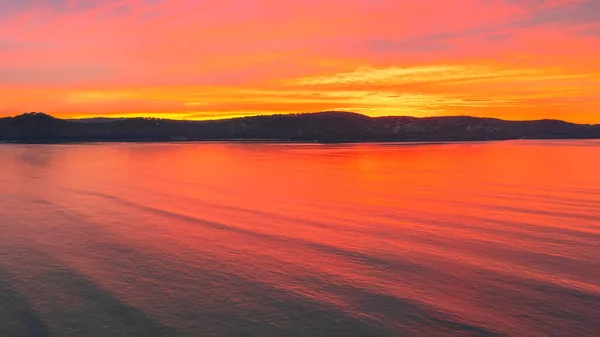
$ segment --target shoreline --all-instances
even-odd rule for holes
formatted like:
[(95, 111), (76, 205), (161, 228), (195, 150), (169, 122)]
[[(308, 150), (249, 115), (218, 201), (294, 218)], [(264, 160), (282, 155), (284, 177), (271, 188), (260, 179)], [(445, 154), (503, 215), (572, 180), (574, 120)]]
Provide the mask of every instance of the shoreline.
[(542, 140), (561, 141), (584, 140), (600, 140), (600, 137), (590, 138), (580, 138), (570, 137), (568, 138), (518, 138), (496, 139), (473, 139), (463, 140), (449, 139), (427, 140), (383, 140), (361, 141), (322, 141), (292, 140), (254, 139), (212, 139), (190, 140), (68, 140), (46, 141), (0, 141), (0, 145), (8, 144), (23, 145), (71, 145), (125, 143), (155, 144), (176, 143), (246, 143), (250, 144), (254, 143), (267, 144), (304, 144), (308, 145), (345, 144), (401, 144), (405, 145), (416, 144), (422, 145), (434, 144), (459, 143), (482, 143), (506, 141), (538, 141)]

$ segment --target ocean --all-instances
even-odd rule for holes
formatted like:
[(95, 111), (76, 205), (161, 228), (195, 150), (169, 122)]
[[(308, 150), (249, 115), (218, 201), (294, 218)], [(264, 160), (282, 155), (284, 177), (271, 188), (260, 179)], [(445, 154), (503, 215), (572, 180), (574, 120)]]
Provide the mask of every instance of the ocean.
[(591, 336), (600, 334), (600, 140), (520, 140), (492, 142), (348, 144), (244, 143), (113, 143), (57, 145), (0, 144), (0, 336), (515, 336)]

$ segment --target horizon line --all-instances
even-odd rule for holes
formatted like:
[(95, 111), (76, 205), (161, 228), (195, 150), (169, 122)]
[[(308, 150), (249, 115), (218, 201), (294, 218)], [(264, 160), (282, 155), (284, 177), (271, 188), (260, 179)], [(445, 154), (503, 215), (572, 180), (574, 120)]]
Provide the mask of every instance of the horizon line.
[(560, 119), (547, 118), (537, 119), (508, 119), (493, 117), (487, 117), (467, 115), (424, 116), (398, 115), (372, 116), (357, 112), (342, 110), (323, 110), (325, 111), (275, 113), (267, 114), (239, 115), (198, 119), (173, 118), (136, 115), (137, 116), (125, 115), (103, 116), (80, 116), (68, 118), (57, 117), (49, 113), (41, 111), (32, 111), (10, 116), (4, 116), (0, 118), (13, 118), (21, 116), (36, 114), (42, 114), (57, 119), (71, 121), (97, 119), (112, 119), (116, 120), (131, 119), (150, 119), (174, 121), (193, 122), (229, 120), (257, 117), (282, 116), (302, 115), (332, 113), (338, 113), (356, 115), (371, 119), (390, 118), (406, 118), (423, 119), (446, 118), (454, 118), (465, 117), (477, 119), (486, 119), (513, 122), (557, 121), (571, 124), (582, 125), (600, 125), (593, 123), (580, 123), (572, 122)]

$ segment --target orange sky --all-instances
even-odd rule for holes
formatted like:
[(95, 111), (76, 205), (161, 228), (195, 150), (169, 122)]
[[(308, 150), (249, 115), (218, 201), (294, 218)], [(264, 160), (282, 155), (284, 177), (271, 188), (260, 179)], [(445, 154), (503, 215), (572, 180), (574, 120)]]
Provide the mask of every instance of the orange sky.
[(153, 116), (177, 118), (214, 118), (254, 114), (346, 110), (372, 115), (412, 115), (416, 116), (469, 115), (517, 119), (555, 118), (584, 123), (600, 123), (600, 0), (303, 0), (0, 0), (0, 116), (40, 110), (61, 117), (106, 116)]

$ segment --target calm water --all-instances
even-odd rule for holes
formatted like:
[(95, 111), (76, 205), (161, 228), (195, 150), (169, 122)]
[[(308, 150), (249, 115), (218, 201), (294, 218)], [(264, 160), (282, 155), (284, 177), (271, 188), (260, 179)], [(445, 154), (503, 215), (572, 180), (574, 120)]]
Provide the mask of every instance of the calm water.
[(452, 335), (583, 336), (600, 334), (600, 141), (514, 141), (505, 143), (316, 145), (243, 143), (45, 145), (0, 145), (0, 336), (427, 336)]

